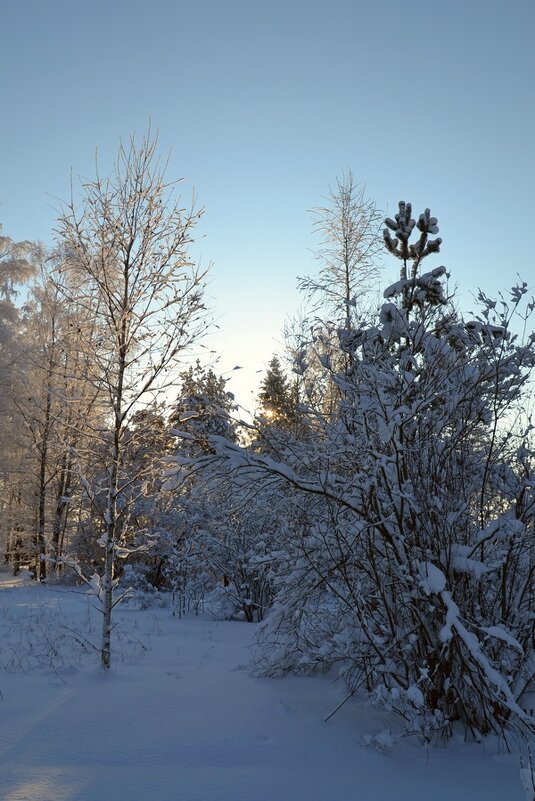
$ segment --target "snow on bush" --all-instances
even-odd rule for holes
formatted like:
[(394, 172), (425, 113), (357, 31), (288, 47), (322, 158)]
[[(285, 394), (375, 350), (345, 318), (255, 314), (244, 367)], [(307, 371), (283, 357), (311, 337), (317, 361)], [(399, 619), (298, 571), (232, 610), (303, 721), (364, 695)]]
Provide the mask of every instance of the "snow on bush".
[[(486, 734), (534, 731), (535, 721), (525, 710), (525, 697), (534, 688), (535, 562), (535, 453), (529, 424), (520, 425), (535, 357), (535, 334), (521, 341), (513, 332), (516, 318), (526, 320), (535, 303), (526, 301), (526, 284), (516, 286), (498, 302), (480, 293), (480, 315), (466, 323), (447, 296), (443, 266), (421, 275), (422, 259), (439, 250), (441, 240), (428, 238), (439, 228), (427, 209), (415, 225), (409, 204), (400, 204), (400, 211), (385, 233), (386, 246), (402, 263), (400, 280), (386, 291), (387, 300), (374, 319), (354, 331), (341, 331), (340, 340), (346, 359), (334, 353), (314, 365), (328, 391), (329, 404), (303, 415), (299, 436), (288, 434), (276, 458), (214, 439), (216, 455), (258, 501), (264, 488), (264, 500), (284, 524), (286, 557), (275, 583), (277, 593), (271, 614), (262, 626), (259, 670), (269, 673), (337, 668), (352, 694), (361, 689), (399, 713), (409, 730), (429, 738), (448, 737), (459, 720), (476, 740)], [(414, 246), (409, 241), (414, 227), (421, 233)]]

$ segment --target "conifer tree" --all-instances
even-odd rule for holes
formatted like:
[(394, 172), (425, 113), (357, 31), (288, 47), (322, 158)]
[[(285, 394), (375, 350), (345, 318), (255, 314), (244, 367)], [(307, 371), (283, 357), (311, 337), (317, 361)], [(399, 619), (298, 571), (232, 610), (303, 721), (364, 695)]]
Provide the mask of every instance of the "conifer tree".
[(291, 422), (294, 414), (294, 402), (292, 390), (290, 383), (282, 368), (280, 360), (277, 356), (273, 356), (269, 363), (265, 376), (261, 383), (258, 397), (260, 404), (259, 416), (262, 421), (282, 427), (288, 426)]

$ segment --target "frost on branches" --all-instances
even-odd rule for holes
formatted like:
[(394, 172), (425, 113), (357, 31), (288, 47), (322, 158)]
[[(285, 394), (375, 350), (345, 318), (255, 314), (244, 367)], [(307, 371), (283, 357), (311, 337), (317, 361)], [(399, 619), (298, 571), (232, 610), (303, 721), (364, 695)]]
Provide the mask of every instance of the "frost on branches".
[[(522, 422), (535, 355), (535, 334), (520, 340), (513, 332), (534, 308), (522, 283), (496, 302), (480, 292), (480, 315), (468, 320), (456, 312), (446, 291), (444, 266), (422, 271), (422, 261), (440, 248), (437, 220), (426, 210), (415, 223), (410, 204), (401, 203), (396, 221), (386, 220), (385, 245), (402, 262), (401, 279), (384, 291), (385, 301), (373, 322), (351, 332), (344, 329), (339, 346), (351, 355), (350, 368), (338, 373), (323, 359), (323, 368), (337, 392), (336, 412), (310, 416), (308, 434), (289, 443), (280, 461), (218, 441), (219, 457), (252, 482), (257, 500), (263, 485), (270, 494), (278, 483), (293, 500), (285, 505), (286, 546), (292, 570), (277, 576), (277, 593), (271, 614), (261, 627), (260, 670), (268, 674), (338, 668), (352, 693), (360, 689), (402, 716), (408, 729), (427, 738), (448, 737), (457, 721), (475, 738), (493, 732), (504, 735), (535, 730), (535, 720), (528, 715), (527, 695), (535, 690), (535, 452), (528, 422)], [(417, 242), (410, 243), (415, 228), (420, 233)]]

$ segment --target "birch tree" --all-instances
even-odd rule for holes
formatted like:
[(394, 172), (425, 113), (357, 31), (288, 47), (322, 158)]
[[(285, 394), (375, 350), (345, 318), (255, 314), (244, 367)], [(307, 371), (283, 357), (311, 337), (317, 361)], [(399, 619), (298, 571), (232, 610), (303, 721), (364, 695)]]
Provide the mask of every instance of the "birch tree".
[(31, 280), (40, 256), (39, 248), (31, 242), (16, 242), (3, 234), (0, 225), (0, 410), (3, 422), (2, 457), (0, 461), (0, 500), (2, 511), (2, 527), (5, 540), (5, 562), (11, 561), (17, 571), (19, 565), (23, 540), (28, 521), (25, 512), (23, 477), (24, 473), (21, 456), (20, 441), (21, 432), (13, 402), (12, 386), (15, 377), (25, 370), (20, 351), (21, 310), (17, 302), (18, 287)]
[(12, 401), (19, 425), (19, 451), (24, 464), (24, 482), (30, 491), (26, 493), (29, 503), (28, 516), (32, 523), (26, 528), (33, 533), (27, 549), (33, 560), (36, 580), (47, 579), (47, 555), (52, 554), (59, 572), (61, 565), (59, 560), (67, 537), (70, 512), (74, 507), (72, 495), (76, 490), (74, 459), (82, 421), (87, 429), (93, 420), (103, 418), (98, 405), (99, 394), (87, 379), (88, 365), (87, 357), (79, 347), (81, 332), (94, 330), (96, 324), (93, 315), (86, 313), (82, 316), (78, 307), (64, 302), (64, 289), (58, 281), (57, 269), (62, 262), (58, 253), (48, 258), (42, 267), (41, 276), (29, 292), (19, 339), (18, 374), (11, 383)]
[(323, 315), (349, 331), (357, 316), (362, 312), (371, 293), (376, 287), (380, 276), (378, 261), (382, 247), (381, 230), (382, 215), (373, 202), (366, 197), (365, 186), (356, 183), (351, 171), (347, 171), (341, 178), (337, 178), (335, 187), (330, 187), (325, 206), (313, 208), (314, 232), (319, 238), (319, 247), (315, 254), (320, 268), (317, 276), (298, 279), (300, 288), (308, 294), (316, 311), (323, 310)]
[(350, 351), (341, 352), (339, 342), (351, 336), (351, 331), (372, 315), (379, 299), (377, 293), (380, 277), (383, 246), (381, 235), (381, 213), (366, 194), (364, 185), (357, 183), (349, 169), (330, 187), (324, 205), (312, 209), (314, 233), (319, 241), (315, 254), (319, 267), (317, 274), (299, 279), (299, 287), (303, 292), (309, 308), (308, 332), (299, 349), (303, 354), (308, 351), (308, 370), (316, 374), (306, 382), (309, 387), (316, 383), (315, 395), (321, 397), (321, 409), (334, 416), (341, 396), (340, 388), (333, 385), (325, 370), (314, 370), (314, 362), (350, 373), (354, 367)]
[(97, 172), (96, 177), (83, 183), (83, 200), (78, 204), (71, 198), (59, 220), (58, 235), (69, 256), (67, 269), (74, 278), (72, 291), (64, 284), (65, 299), (84, 309), (93, 309), (99, 321), (98, 332), (80, 332), (80, 346), (92, 358), (87, 372), (96, 389), (103, 390), (105, 414), (100, 426), (83, 432), (86, 447), (98, 449), (105, 464), (99, 483), (93, 484), (81, 475), (95, 517), (99, 522), (99, 543), (104, 553), (102, 571), (90, 581), (98, 589), (103, 615), (101, 662), (106, 669), (110, 666), (116, 559), (124, 554), (121, 544), (126, 538), (129, 523), (128, 508), (133, 501), (128, 489), (134, 478), (124, 470), (124, 457), (128, 442), (128, 426), (136, 412), (153, 402), (175, 382), (175, 372), (186, 349), (200, 334), (205, 322), (203, 271), (190, 259), (188, 248), (202, 210), (183, 207), (174, 182), (165, 181), (166, 165), (158, 156), (156, 139), (149, 134), (138, 144), (133, 136), (127, 146), (121, 145), (112, 173), (105, 179)]

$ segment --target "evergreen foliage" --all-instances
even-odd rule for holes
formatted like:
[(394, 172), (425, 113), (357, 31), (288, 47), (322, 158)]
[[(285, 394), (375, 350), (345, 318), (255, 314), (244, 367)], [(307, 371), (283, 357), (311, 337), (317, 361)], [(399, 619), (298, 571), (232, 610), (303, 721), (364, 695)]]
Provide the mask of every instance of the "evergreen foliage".
[(293, 397), (290, 383), (282, 368), (280, 360), (277, 356), (273, 356), (268, 365), (266, 374), (261, 383), (258, 398), (260, 403), (259, 418), (268, 423), (272, 423), (283, 426), (289, 424), (293, 415)]

